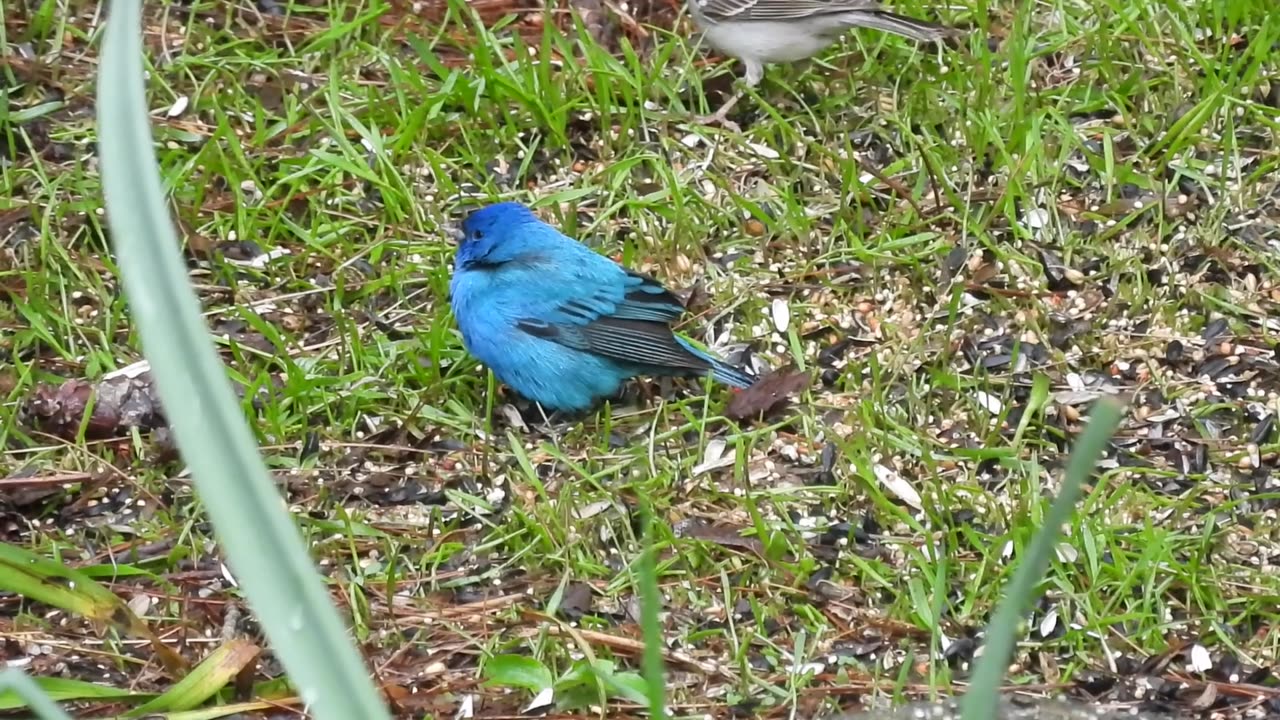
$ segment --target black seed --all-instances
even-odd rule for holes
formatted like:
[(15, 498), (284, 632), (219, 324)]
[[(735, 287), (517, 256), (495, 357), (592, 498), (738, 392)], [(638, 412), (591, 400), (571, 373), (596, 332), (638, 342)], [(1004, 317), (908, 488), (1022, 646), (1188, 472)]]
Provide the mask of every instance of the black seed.
[(1224, 318), (1218, 318), (1209, 322), (1204, 328), (1202, 332), (1202, 338), (1207, 342), (1212, 342), (1226, 336), (1228, 331), (1228, 321)]
[(1269, 442), (1275, 430), (1276, 424), (1276, 417), (1275, 413), (1267, 413), (1258, 423), (1253, 429), (1250, 435), (1250, 442), (1257, 445), (1265, 444)]

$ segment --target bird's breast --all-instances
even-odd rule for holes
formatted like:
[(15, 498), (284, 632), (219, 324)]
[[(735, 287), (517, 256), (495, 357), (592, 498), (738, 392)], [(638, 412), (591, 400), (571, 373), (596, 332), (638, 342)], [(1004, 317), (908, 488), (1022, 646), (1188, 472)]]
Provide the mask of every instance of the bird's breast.
[(728, 22), (708, 27), (705, 34), (707, 41), (721, 51), (739, 57), (747, 57), (768, 63), (783, 63), (797, 61), (814, 56), (832, 43), (844, 30), (840, 27), (834, 36), (825, 31), (825, 23), (817, 23), (812, 19), (786, 22), (764, 21), (744, 21)]

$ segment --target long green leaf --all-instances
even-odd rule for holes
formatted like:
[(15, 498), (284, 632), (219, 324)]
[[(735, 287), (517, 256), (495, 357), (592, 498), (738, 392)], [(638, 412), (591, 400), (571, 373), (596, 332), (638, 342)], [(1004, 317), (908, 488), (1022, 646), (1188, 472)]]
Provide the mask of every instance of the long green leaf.
[(643, 509), (643, 543), (637, 567), (638, 582), (641, 601), (641, 624), (644, 647), (642, 665), (650, 716), (654, 720), (666, 720), (665, 677), (663, 655), (662, 626), (660, 618), (661, 608), (661, 597), (655, 557), (657, 552), (654, 535), (653, 508), (646, 503)]
[(185, 672), (187, 665), (186, 661), (156, 636), (145, 623), (115, 594), (80, 571), (13, 545), (0, 542), (0, 588), (51, 605), (101, 624), (114, 626), (124, 633), (147, 639), (170, 674), (176, 677)]
[(1057, 536), (1063, 523), (1067, 521), (1079, 497), (1082, 487), (1097, 463), (1121, 419), (1123, 408), (1119, 401), (1104, 397), (1094, 405), (1089, 423), (1078, 440), (1071, 454), (1059, 494), (1050, 507), (1043, 524), (1032, 540), (1015, 572), (1006, 594), (987, 627), (986, 640), (971, 683), (961, 705), (963, 720), (988, 720), (997, 716), (999, 689), (1015, 644), (1021, 617), (1025, 609), (1031, 605), (1037, 586), (1047, 569)]
[(156, 716), (165, 720), (215, 720), (229, 716), (246, 717), (250, 713), (268, 710), (278, 711), (287, 704), (278, 700), (277, 701), (265, 702), (259, 701), (238, 703), (186, 711), (167, 713)]
[[(137, 693), (127, 690), (68, 678), (46, 677), (29, 678), (17, 670), (6, 670), (0, 677), (0, 712), (28, 707), (36, 710), (47, 716), (46, 711), (40, 709), (40, 703), (63, 700), (130, 701), (145, 701), (154, 696), (149, 693)], [(32, 701), (37, 695), (44, 701)]]
[(230, 564), (266, 634), (305, 702), (316, 718), (376, 720), (389, 717), (306, 552), (300, 536), (270, 480), (200, 314), (198, 301), (189, 283), (161, 185), (149, 127), (143, 77), (140, 0), (112, 0), (105, 34), (97, 96), (100, 159), (107, 213), (130, 308), (183, 457), (190, 466), (197, 487)]
[[(26, 549), (0, 542), (0, 588), (100, 623), (111, 623), (118, 612), (129, 613), (123, 602), (112, 592), (82, 573), (53, 560), (34, 554)], [(131, 627), (132, 623), (126, 621), (125, 626)]]
[(206, 656), (202, 662), (185, 677), (161, 695), (128, 713), (125, 717), (136, 717), (161, 712), (186, 711), (197, 707), (224, 688), (247, 666), (257, 658), (260, 653), (258, 646), (246, 639), (234, 639), (223, 644)]

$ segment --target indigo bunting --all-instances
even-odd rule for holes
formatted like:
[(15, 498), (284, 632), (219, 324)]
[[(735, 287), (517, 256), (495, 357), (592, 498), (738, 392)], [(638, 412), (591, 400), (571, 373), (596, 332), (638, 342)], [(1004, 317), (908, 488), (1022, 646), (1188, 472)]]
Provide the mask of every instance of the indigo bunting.
[[(718, 50), (741, 60), (745, 66), (745, 83), (753, 88), (763, 79), (764, 64), (797, 61), (814, 56), (835, 42), (848, 30), (855, 27), (866, 27), (894, 33), (920, 42), (936, 42), (961, 32), (946, 26), (893, 13), (874, 0), (686, 0), (696, 25), (703, 31), (706, 41)], [(738, 93), (704, 121), (724, 123), (729, 111), (742, 96)]]
[(462, 223), (450, 290), (450, 302), (466, 348), (504, 383), (549, 411), (579, 411), (589, 409), (600, 399), (617, 395), (623, 382), (637, 375), (706, 376), (742, 389), (754, 382), (750, 375), (696, 348), (672, 331), (671, 324), (685, 312), (680, 300), (654, 279), (625, 268), (539, 220), (525, 205), (506, 201), (473, 211)]

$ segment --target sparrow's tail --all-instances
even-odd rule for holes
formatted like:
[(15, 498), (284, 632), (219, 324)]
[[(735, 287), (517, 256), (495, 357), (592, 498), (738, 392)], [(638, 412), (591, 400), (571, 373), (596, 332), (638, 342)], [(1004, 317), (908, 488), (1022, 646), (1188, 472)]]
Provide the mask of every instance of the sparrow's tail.
[(677, 342), (692, 354), (707, 363), (710, 367), (710, 373), (716, 381), (738, 388), (745, 388), (751, 386), (756, 379), (744, 371), (725, 362), (705, 352), (694, 347), (683, 338), (677, 335)]
[(913, 18), (882, 10), (851, 11), (845, 14), (846, 21), (850, 26), (865, 27), (897, 34), (919, 42), (937, 42), (964, 34), (961, 30), (933, 22)]

